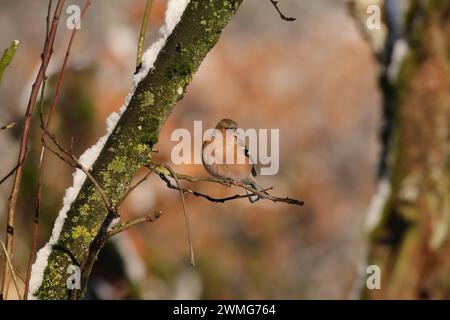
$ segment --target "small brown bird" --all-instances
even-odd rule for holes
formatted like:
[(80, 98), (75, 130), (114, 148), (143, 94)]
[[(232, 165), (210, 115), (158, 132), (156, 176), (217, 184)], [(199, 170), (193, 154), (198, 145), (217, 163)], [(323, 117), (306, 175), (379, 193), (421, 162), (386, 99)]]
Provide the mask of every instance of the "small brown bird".
[[(245, 184), (259, 191), (265, 190), (259, 186), (254, 178), (257, 175), (256, 164), (251, 158), (245, 145), (238, 137), (237, 132), (238, 126), (236, 122), (230, 119), (223, 119), (216, 125), (214, 134), (209, 139), (204, 141), (202, 147), (202, 162), (207, 172), (213, 176), (222, 179), (231, 179)], [(248, 198), (253, 203), (259, 199), (259, 195), (254, 195)], [(246, 190), (248, 195), (250, 193)]]

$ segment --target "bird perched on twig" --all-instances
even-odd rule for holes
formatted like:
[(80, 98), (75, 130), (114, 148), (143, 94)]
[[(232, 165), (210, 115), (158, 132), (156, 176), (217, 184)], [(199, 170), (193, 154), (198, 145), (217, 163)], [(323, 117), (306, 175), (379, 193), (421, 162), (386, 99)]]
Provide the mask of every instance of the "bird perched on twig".
[[(258, 191), (265, 192), (263, 188), (259, 186), (254, 177), (257, 175), (257, 164), (250, 156), (244, 142), (237, 135), (238, 126), (236, 122), (230, 119), (222, 119), (216, 126), (214, 132), (209, 139), (204, 141), (202, 147), (202, 162), (207, 172), (212, 175), (220, 179), (238, 181), (251, 187)], [(260, 199), (259, 195), (254, 194), (248, 198), (252, 203)], [(250, 193), (246, 190), (248, 195)]]

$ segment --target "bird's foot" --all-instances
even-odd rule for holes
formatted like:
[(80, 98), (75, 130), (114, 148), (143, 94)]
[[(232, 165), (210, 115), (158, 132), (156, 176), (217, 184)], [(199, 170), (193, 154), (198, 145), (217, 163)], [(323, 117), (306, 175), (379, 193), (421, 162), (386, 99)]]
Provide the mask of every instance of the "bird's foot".
[(222, 180), (223, 182), (226, 186), (231, 187), (233, 185), (234, 181), (233, 179), (229, 178), (225, 178)]

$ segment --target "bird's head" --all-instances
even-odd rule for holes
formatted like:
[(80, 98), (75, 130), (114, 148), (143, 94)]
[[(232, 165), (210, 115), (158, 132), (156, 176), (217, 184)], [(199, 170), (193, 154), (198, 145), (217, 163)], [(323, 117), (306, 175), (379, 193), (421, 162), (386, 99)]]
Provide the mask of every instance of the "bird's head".
[(216, 126), (216, 129), (221, 130), (234, 130), (238, 129), (238, 126), (236, 122), (230, 119), (222, 119), (221, 122), (220, 120)]

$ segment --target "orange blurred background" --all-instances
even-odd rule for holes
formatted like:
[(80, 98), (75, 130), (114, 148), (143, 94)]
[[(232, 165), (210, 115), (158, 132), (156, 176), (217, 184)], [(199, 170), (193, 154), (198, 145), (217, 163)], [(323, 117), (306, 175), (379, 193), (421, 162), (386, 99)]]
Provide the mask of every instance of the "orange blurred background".
[[(273, 194), (305, 200), (304, 208), (262, 200), (252, 205), (246, 199), (219, 204), (190, 196), (186, 196), (198, 267), (189, 267), (188, 248), (179, 194), (170, 189), (155, 175), (132, 193), (121, 210), (125, 220), (145, 215), (155, 210), (162, 210), (163, 216), (154, 223), (140, 226), (117, 237), (105, 248), (94, 271), (88, 297), (102, 299), (140, 298), (145, 299), (203, 298), (260, 299), (351, 299), (357, 277), (365, 259), (365, 223), (366, 213), (374, 188), (378, 150), (378, 128), (381, 117), (381, 101), (377, 86), (378, 72), (374, 58), (347, 11), (345, 1), (327, 0), (284, 0), (279, 3), (285, 13), (298, 18), (294, 23), (281, 20), (269, 1), (246, 0), (223, 34), (218, 44), (209, 54), (189, 86), (184, 99), (178, 103), (160, 134), (156, 161), (170, 163), (171, 148), (176, 144), (169, 139), (175, 128), (193, 129), (193, 121), (202, 120), (204, 128), (213, 127), (221, 118), (233, 118), (244, 128), (280, 128), (280, 169), (278, 175), (259, 177), (261, 185), (274, 187)], [(135, 63), (137, 38), (146, 1), (95, 0), (92, 4), (76, 38), (52, 130), (68, 144), (73, 137), (75, 153), (80, 154), (104, 134), (106, 117), (121, 106), (131, 86)], [(32, 83), (40, 62), (40, 54), (44, 39), (47, 1), (0, 0), (0, 48), (6, 48), (12, 40), (19, 39), (21, 44), (13, 61), (5, 73), (0, 89), (0, 124), (21, 120)], [(35, 125), (21, 196), (15, 247), (14, 264), (25, 275), (35, 198), (39, 144), (39, 127)], [(61, 206), (64, 190), (72, 184), (72, 168), (48, 154), (44, 182), (44, 198), (39, 247), (48, 240), (54, 220)], [(21, 126), (0, 134), (0, 174), (5, 174), (15, 165)], [(46, 99), (51, 100), (55, 74), (59, 70), (69, 37), (69, 30), (61, 26), (57, 39)], [(156, 39), (164, 18), (165, 0), (154, 0), (146, 46)], [(6, 208), (12, 179), (0, 186), (0, 235), (4, 238)], [(189, 184), (189, 186), (217, 197), (236, 194), (236, 190), (213, 184)], [(177, 172), (193, 175), (206, 175), (202, 165), (174, 166)], [(82, 1), (66, 1), (71, 5)]]

